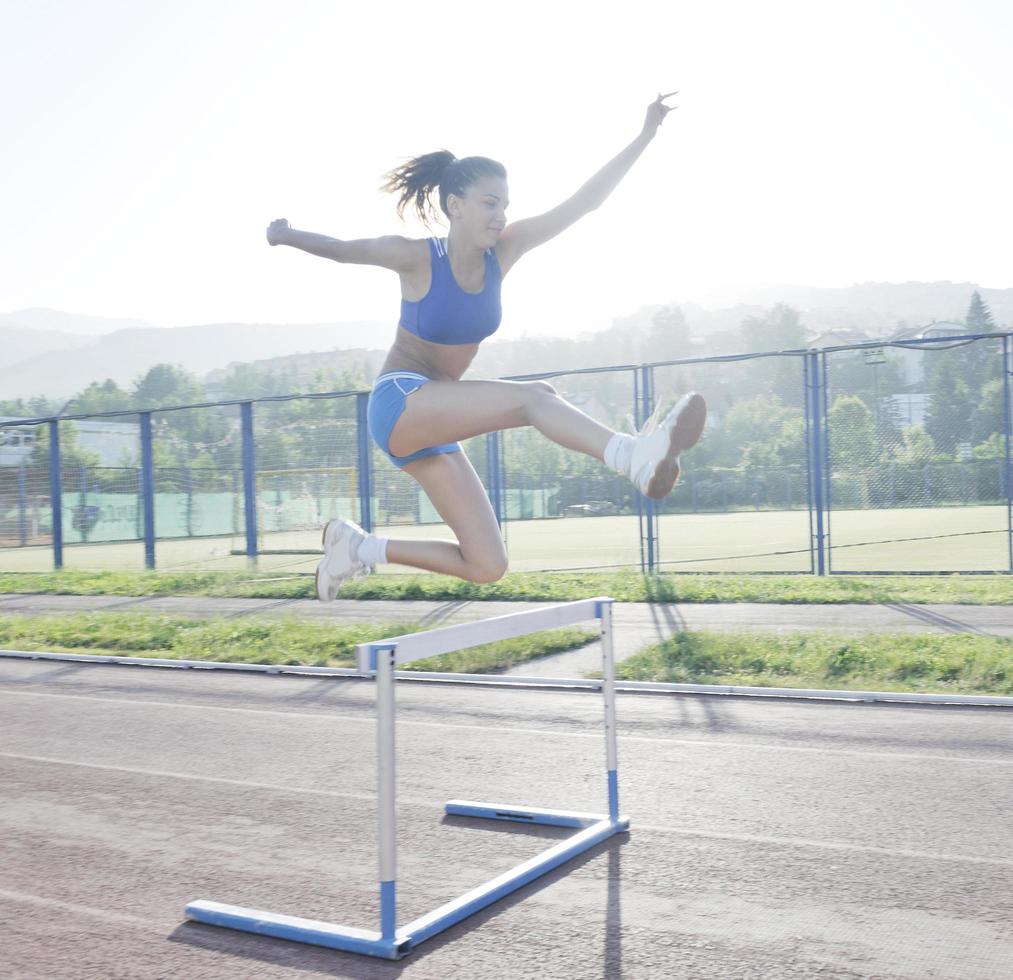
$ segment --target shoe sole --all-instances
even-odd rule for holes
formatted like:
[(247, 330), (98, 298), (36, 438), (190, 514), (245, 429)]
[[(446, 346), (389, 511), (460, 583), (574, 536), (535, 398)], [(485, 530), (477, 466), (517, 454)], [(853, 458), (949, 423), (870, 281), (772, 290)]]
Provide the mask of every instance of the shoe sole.
[(326, 547), (327, 535), (332, 524), (336, 523), (338, 519), (331, 519), (325, 526), (322, 533), (321, 545), (325, 553), (325, 558), (321, 560), (317, 567), (315, 577), (315, 587), (318, 600), (324, 602), (331, 601), (329, 597), (323, 594), (321, 588), (320, 575), (326, 559)]
[(706, 402), (700, 394), (692, 393), (684, 398), (685, 403), (679, 411), (675, 424), (670, 433), (669, 451), (665, 459), (657, 467), (648, 485), (646, 495), (653, 499), (661, 499), (671, 492), (681, 472), (677, 456), (694, 447), (701, 437), (706, 420), (707, 412)]
[(320, 574), (324, 563), (322, 559), (317, 567), (315, 577), (315, 584), (316, 596), (318, 600), (323, 602), (330, 601), (328, 596), (322, 594), (320, 578)]

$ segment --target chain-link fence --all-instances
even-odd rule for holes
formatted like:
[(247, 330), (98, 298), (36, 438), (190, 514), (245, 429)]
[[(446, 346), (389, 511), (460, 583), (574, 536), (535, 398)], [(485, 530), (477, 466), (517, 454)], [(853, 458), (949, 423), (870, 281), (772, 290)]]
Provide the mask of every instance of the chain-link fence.
[(708, 399), (708, 422), (705, 438), (686, 460), (686, 476), (660, 505), (659, 564), (664, 569), (686, 571), (811, 572), (810, 499), (804, 354), (738, 358), (660, 365), (653, 370), (654, 401), (673, 402), (683, 391), (698, 390)]
[[(991, 334), (582, 370), (544, 376), (568, 402), (615, 430), (641, 425), (659, 402), (665, 408), (688, 390), (701, 391), (710, 403), (706, 438), (685, 458), (683, 479), (663, 502), (650, 501), (594, 458), (558, 447), (530, 427), (469, 439), (463, 447), (490, 495), (515, 570), (624, 567), (685, 572), (984, 572), (1013, 570), (1010, 487), (1010, 334)], [(48, 567), (242, 568), (253, 557), (265, 568), (311, 569), (319, 552), (321, 527), (331, 517), (346, 516), (390, 536), (446, 538), (452, 533), (420, 487), (373, 446), (365, 429), (366, 392), (337, 392), (58, 419), (0, 420), (0, 570), (41, 570)]]
[[(0, 550), (5, 552), (17, 549), (37, 549), (51, 547), (53, 538), (50, 475), (47, 452), (49, 425), (40, 424), (14, 427), (0, 427)], [(46, 465), (29, 465), (29, 459), (46, 459)]]
[(867, 571), (900, 569), (916, 571), (968, 571), (1009, 570), (1008, 460), (1008, 399), (1005, 349), (1009, 338), (984, 336), (976, 339), (955, 339), (924, 345), (835, 350), (826, 354), (827, 507), (830, 515), (828, 559), (830, 571)]
[[(638, 528), (637, 494), (632, 485), (592, 457), (557, 446), (531, 427), (507, 430), (499, 436), (502, 497), (500, 508), (512, 568), (518, 570), (639, 566), (641, 549)], [(614, 429), (625, 429), (626, 417), (635, 415), (635, 370), (621, 368), (553, 375), (545, 379), (560, 395), (588, 416)]]

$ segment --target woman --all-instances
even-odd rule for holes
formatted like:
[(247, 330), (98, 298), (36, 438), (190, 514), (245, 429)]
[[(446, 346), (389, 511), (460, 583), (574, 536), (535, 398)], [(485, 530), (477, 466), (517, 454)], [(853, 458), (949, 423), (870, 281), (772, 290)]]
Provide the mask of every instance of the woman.
[(378, 265), (399, 273), (402, 295), (401, 316), (396, 338), (372, 390), (368, 411), (369, 432), (384, 453), (422, 487), (458, 541), (398, 539), (368, 534), (350, 520), (330, 520), (323, 533), (324, 554), (315, 575), (318, 598), (333, 601), (342, 582), (368, 574), (377, 562), (394, 562), (482, 583), (497, 581), (507, 570), (507, 554), (492, 507), (478, 476), (457, 441), (494, 431), (530, 424), (559, 445), (593, 456), (631, 480), (641, 492), (657, 500), (670, 492), (679, 475), (679, 454), (698, 443), (707, 414), (701, 395), (687, 394), (659, 424), (656, 414), (636, 436), (613, 432), (564, 400), (545, 382), (460, 380), (484, 339), (500, 324), (500, 281), (524, 254), (554, 237), (604, 201), (651, 141), (671, 107), (664, 105), (671, 92), (650, 103), (640, 135), (565, 202), (542, 215), (507, 223), (508, 191), (504, 166), (484, 156), (458, 159), (445, 150), (419, 157), (388, 173), (382, 190), (399, 193), (398, 216), (410, 202), (428, 228), (426, 209), (438, 219), (428, 195), (438, 189), (440, 209), (450, 222), (447, 238), (411, 239), (399, 236), (343, 241), (291, 228), (285, 218), (273, 221), (266, 232), (270, 245), (285, 244), (340, 262)]

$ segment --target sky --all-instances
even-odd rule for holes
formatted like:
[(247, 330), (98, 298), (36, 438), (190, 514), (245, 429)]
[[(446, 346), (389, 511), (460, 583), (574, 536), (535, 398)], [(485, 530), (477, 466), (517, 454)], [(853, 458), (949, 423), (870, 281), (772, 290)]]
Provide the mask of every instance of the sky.
[(396, 324), (400, 298), (397, 274), (381, 268), (339, 264), (265, 243), (264, 230), (273, 217), (337, 238), (447, 234), (396, 216), (394, 196), (380, 192), (381, 175), (409, 157), (438, 149), (499, 159), (508, 171), (511, 220), (542, 212), (565, 200), (639, 134), (647, 105), (661, 92), (679, 90), (674, 110), (610, 199), (555, 239), (524, 256), (504, 281), (502, 337), (579, 335), (646, 306), (700, 298), (727, 283), (841, 286), (870, 281), (965, 281), (989, 288), (1012, 287), (1013, 5), (1004, 0), (832, 2), (817, 0), (508, 3), (296, 0), (0, 0), (0, 205), (0, 313), (39, 306), (98, 316), (138, 318), (159, 326), (231, 321), (293, 323), (372, 320)]

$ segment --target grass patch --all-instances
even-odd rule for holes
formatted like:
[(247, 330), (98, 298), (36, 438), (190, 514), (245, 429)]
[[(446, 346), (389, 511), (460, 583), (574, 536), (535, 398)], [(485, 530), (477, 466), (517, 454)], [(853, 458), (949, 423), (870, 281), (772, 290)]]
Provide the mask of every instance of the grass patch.
[[(378, 625), (314, 625), (293, 619), (238, 619), (196, 620), (142, 614), (90, 613), (78, 615), (46, 617), (0, 617), (0, 646), (9, 649), (240, 663), (342, 667), (354, 666), (354, 645), (414, 631), (419, 627), (401, 623)], [(502, 641), (415, 662), (408, 669), (453, 672), (486, 673), (504, 670), (518, 663), (591, 642), (597, 635), (586, 630), (558, 629)]]
[(888, 634), (861, 636), (820, 633), (774, 635), (754, 634), (729, 634), (702, 631), (681, 633), (616, 665), (617, 678), (672, 683), (724, 684), (746, 686), (1006, 695), (1013, 694), (1013, 641), (1003, 638), (972, 636)]
[(413, 662), (404, 666), (405, 670), (465, 673), (496, 673), (505, 671), (516, 665), (551, 654), (585, 646), (598, 638), (598, 634), (584, 629), (560, 628), (483, 645)]
[(143, 614), (89, 613), (69, 616), (0, 618), (0, 646), (27, 651), (36, 650), (238, 663), (348, 667), (354, 664), (354, 645), (406, 632), (404, 625), (354, 625), (328, 626), (297, 621), (245, 619), (198, 620)]
[[(785, 576), (702, 576), (666, 574), (646, 576), (634, 571), (613, 572), (513, 573), (494, 584), (478, 585), (449, 577), (429, 574), (379, 575), (346, 586), (341, 598), (400, 600), (533, 600), (570, 601), (603, 594), (627, 602), (739, 603), (748, 602), (795, 604), (832, 603), (883, 603), (890, 602), (1001, 605), (1013, 603), (1013, 576), (849, 576), (845, 577)], [(203, 572), (89, 572), (69, 570), (43, 573), (0, 573), (0, 593), (155, 596), (200, 596), (266, 598), (313, 598), (313, 581), (310, 575)]]

